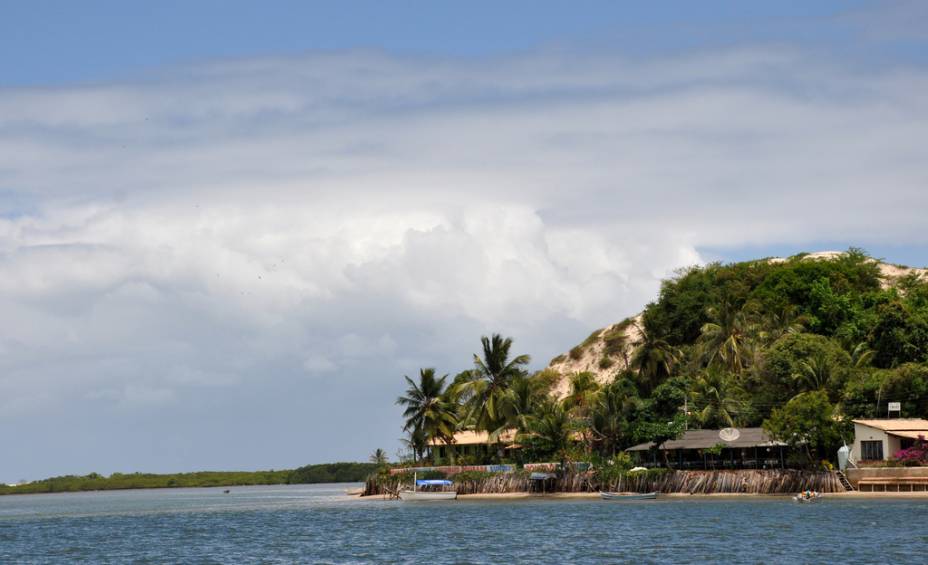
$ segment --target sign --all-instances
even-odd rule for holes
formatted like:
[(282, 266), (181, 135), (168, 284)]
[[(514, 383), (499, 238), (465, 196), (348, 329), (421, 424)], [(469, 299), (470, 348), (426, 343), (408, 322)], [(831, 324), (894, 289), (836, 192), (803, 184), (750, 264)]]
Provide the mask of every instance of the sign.
[(897, 412), (901, 412), (901, 403), (899, 402), (889, 402), (888, 405), (888, 411), (892, 412), (893, 411)]

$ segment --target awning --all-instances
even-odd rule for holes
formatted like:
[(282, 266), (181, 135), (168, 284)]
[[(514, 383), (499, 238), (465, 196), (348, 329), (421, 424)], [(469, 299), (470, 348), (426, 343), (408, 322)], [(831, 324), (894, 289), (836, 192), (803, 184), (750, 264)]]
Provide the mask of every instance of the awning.
[(453, 484), (453, 482), (449, 480), (439, 480), (435, 479), (429, 480), (424, 479), (422, 480), (417, 480), (416, 482), (417, 486), (449, 486)]

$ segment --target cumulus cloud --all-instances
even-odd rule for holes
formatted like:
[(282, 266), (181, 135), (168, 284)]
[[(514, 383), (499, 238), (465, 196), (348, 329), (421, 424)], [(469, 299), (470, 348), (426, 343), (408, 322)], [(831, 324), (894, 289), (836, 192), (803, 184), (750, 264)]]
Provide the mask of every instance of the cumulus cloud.
[[(375, 447), (394, 445), (400, 419), (391, 405), (405, 375), (431, 364), (448, 373), (465, 367), (480, 334), (498, 330), (517, 337), (518, 350), (535, 354), (538, 367), (595, 328), (639, 311), (672, 269), (701, 261), (699, 249), (821, 240), (924, 243), (926, 102), (927, 76), (923, 68), (863, 69), (785, 49), (754, 49), (645, 60), (551, 52), (507, 59), (459, 60), (400, 58), (365, 52), (232, 61), (165, 70), (138, 82), (39, 89), (0, 89), (0, 298), (6, 317), (0, 333), (0, 424), (21, 429), (43, 420), (53, 422), (16, 443), (23, 455), (37, 442), (82, 445), (78, 461), (158, 469), (228, 466), (295, 465), (314, 459), (358, 458)], [(81, 472), (50, 456), (14, 468), (15, 479), (40, 467)], [(84, 421), (86, 435), (58, 437), (51, 428)], [(273, 436), (299, 429), (303, 453)], [(217, 433), (246, 439), (234, 448), (214, 439)], [(192, 426), (212, 435), (193, 439), (182, 432)], [(107, 442), (123, 442), (122, 460)]]

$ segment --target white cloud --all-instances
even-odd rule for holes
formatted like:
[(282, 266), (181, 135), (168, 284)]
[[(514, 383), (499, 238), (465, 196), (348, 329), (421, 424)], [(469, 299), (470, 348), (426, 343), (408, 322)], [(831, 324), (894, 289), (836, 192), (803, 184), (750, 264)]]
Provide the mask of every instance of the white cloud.
[[(399, 376), (433, 364), (446, 373), (466, 367), (480, 334), (498, 330), (516, 336), (518, 349), (536, 354), (538, 367), (590, 330), (638, 311), (672, 269), (700, 261), (698, 248), (832, 240), (924, 243), (926, 109), (924, 68), (859, 71), (789, 50), (744, 50), (646, 62), (555, 53), (486, 61), (400, 59), (365, 53), (238, 61), (168, 71), (145, 82), (54, 89), (0, 90), (0, 276), (0, 303), (7, 319), (0, 332), (0, 422), (17, 428), (56, 413), (73, 415), (115, 403), (121, 412), (96, 411), (103, 431), (131, 405), (172, 409), (163, 426), (197, 414), (229, 429), (244, 429), (243, 410), (259, 422), (284, 416), (275, 402), (303, 402), (307, 408), (286, 425), (309, 428), (318, 458), (353, 457), (398, 435), (392, 399), (402, 386)], [(331, 405), (338, 395), (357, 403), (374, 435), (362, 441), (310, 427), (307, 414), (341, 414), (347, 409)], [(142, 439), (157, 432), (154, 425), (136, 430)]]

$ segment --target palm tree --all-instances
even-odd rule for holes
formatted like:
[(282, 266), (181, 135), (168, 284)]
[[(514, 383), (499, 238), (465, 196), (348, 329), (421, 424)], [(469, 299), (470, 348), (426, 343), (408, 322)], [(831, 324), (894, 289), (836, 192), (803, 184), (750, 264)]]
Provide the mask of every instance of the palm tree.
[(499, 433), (517, 423), (517, 413), (512, 401), (512, 396), (509, 392), (515, 380), (526, 375), (525, 367), (530, 361), (529, 355), (520, 355), (510, 360), (509, 355), (512, 343), (512, 338), (503, 338), (498, 334), (493, 334), (491, 338), (481, 337), (483, 356), (474, 355), (474, 367), (469, 379), (460, 385), (462, 397), (466, 405), (467, 423), (478, 430), (487, 431), (492, 439), (498, 438)]
[(639, 325), (640, 336), (634, 343), (635, 349), (631, 359), (631, 368), (637, 372), (640, 380), (647, 391), (653, 390), (660, 382), (670, 375), (679, 357), (678, 351), (652, 330), (647, 329), (646, 325)]
[(569, 390), (568, 395), (564, 398), (565, 408), (572, 411), (576, 416), (583, 417), (588, 411), (596, 396), (600, 389), (600, 384), (596, 381), (594, 373), (585, 371), (574, 374), (570, 377)]
[(759, 333), (759, 338), (765, 343), (769, 345), (784, 335), (796, 334), (801, 332), (805, 329), (803, 324), (807, 321), (806, 317), (797, 313), (797, 306), (789, 304), (781, 308), (772, 312), (765, 316), (761, 325), (762, 329)]
[(793, 375), (793, 379), (802, 387), (802, 392), (824, 390), (832, 379), (835, 367), (831, 359), (823, 352), (818, 352), (812, 356), (799, 361), (799, 372)]
[(370, 462), (377, 464), (379, 466), (384, 466), (388, 464), (388, 457), (386, 452), (382, 448), (377, 448), (369, 457)]
[(590, 435), (603, 455), (614, 456), (621, 448), (627, 439), (630, 431), (630, 421), (634, 420), (639, 412), (643, 409), (643, 403), (639, 398), (632, 382), (623, 378), (618, 378), (602, 389), (591, 409), (589, 421)]
[(694, 405), (694, 411), (701, 425), (705, 428), (714, 428), (722, 426), (731, 427), (741, 423), (741, 414), (745, 408), (745, 402), (741, 400), (742, 392), (731, 376), (723, 371), (713, 368), (706, 368), (693, 382), (690, 397)]
[(437, 379), (433, 368), (420, 369), (419, 382), (418, 384), (407, 376), (403, 376), (408, 384), (405, 396), (398, 397), (396, 403), (406, 407), (403, 415), (406, 420), (404, 430), (420, 430), (429, 444), (436, 440), (440, 440), (449, 443), (453, 441), (453, 435), (457, 425), (456, 409), (446, 400), (444, 386), (447, 374)]
[(407, 430), (407, 436), (400, 439), (412, 455), (413, 463), (418, 463), (426, 449), (428, 443), (422, 428), (417, 427)]
[(867, 342), (861, 342), (855, 346), (850, 354), (851, 358), (851, 365), (855, 368), (861, 368), (868, 367), (872, 362), (876, 352), (869, 348)]
[(572, 427), (571, 419), (567, 411), (561, 403), (554, 400), (548, 399), (538, 407), (537, 412), (527, 419), (527, 433), (521, 437), (520, 441), (529, 444), (540, 454), (556, 456), (562, 464), (567, 459), (567, 450), (571, 443)]
[(711, 307), (706, 311), (712, 321), (702, 325), (699, 346), (705, 366), (719, 365), (724, 367), (736, 375), (740, 375), (751, 358), (750, 336), (753, 330), (744, 311), (735, 309), (729, 302), (724, 301), (719, 308)]

